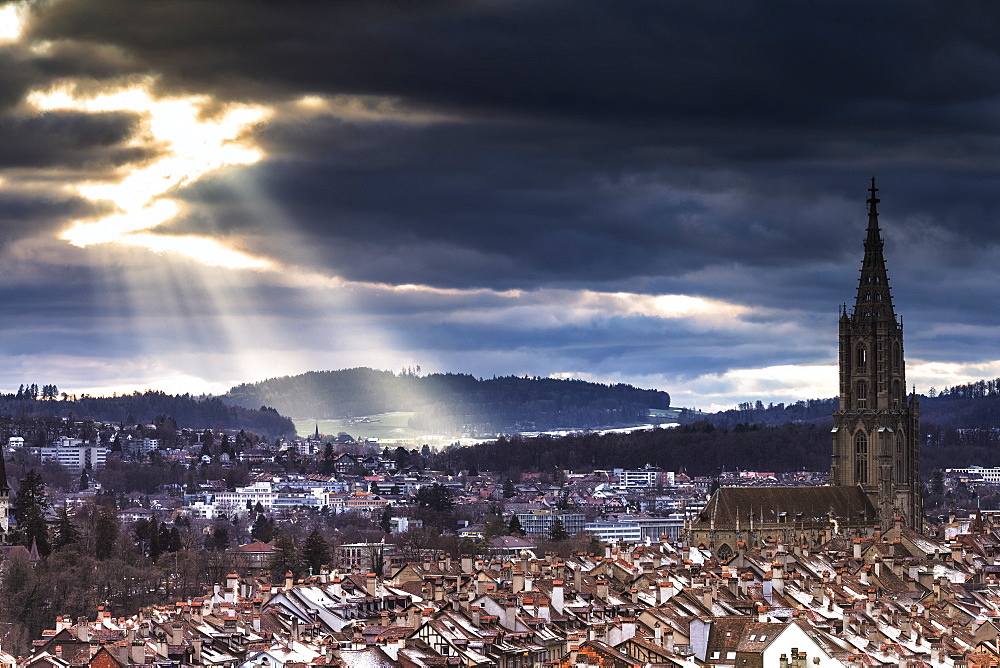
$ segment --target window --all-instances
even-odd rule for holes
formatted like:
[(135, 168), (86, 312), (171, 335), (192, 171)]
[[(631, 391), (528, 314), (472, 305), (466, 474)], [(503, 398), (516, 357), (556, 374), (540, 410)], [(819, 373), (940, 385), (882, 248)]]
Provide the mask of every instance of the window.
[(892, 399), (893, 407), (898, 408), (902, 399), (901, 385), (900, 381), (897, 379), (892, 381)]
[(894, 371), (899, 371), (901, 364), (901, 351), (900, 346), (898, 342), (893, 344), (892, 353), (892, 367)]
[(895, 463), (896, 483), (906, 483), (906, 459), (901, 435), (897, 434), (895, 440)]
[(866, 347), (862, 344), (857, 347), (856, 356), (856, 366), (859, 368), (865, 368), (867, 359)]
[(856, 390), (857, 408), (866, 408), (867, 398), (867, 385), (865, 381), (862, 380), (857, 382)]
[(858, 431), (855, 438), (855, 482), (861, 484), (867, 484), (869, 471), (868, 464), (868, 439), (866, 433), (862, 431)]

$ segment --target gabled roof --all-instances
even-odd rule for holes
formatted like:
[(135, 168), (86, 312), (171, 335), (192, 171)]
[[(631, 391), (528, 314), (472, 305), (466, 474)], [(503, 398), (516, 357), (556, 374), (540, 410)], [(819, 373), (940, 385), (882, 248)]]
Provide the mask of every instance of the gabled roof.
[(875, 522), (877, 513), (860, 487), (846, 486), (818, 486), (814, 487), (722, 487), (717, 490), (697, 519), (693, 526), (707, 526), (714, 521), (716, 527), (735, 526), (738, 519), (741, 524), (752, 522), (776, 523), (784, 512), (789, 522), (800, 521), (826, 521), (831, 517), (837, 519), (842, 527), (844, 523), (861, 523), (869, 526)]

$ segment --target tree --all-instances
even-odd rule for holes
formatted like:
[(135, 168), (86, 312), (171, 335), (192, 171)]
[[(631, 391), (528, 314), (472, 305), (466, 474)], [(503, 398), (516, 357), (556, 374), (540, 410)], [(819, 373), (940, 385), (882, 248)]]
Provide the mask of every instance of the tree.
[(66, 506), (63, 506), (58, 510), (55, 522), (53, 526), (53, 549), (59, 550), (78, 542), (80, 538), (80, 533), (73, 521)]
[(94, 529), (95, 549), (95, 557), (100, 560), (106, 560), (114, 554), (115, 546), (119, 533), (119, 522), (113, 505), (103, 505), (100, 509), (97, 516)]
[(523, 528), (516, 514), (512, 514), (508, 527), (508, 534), (514, 536), (525, 536), (526, 533)]
[(555, 517), (550, 527), (549, 531), (550, 539), (557, 542), (565, 541), (569, 538), (569, 534), (565, 529), (560, 517)]
[(218, 525), (213, 530), (208, 546), (210, 550), (221, 552), (229, 548), (230, 538), (229, 530), (224, 526)]
[(312, 574), (318, 574), (322, 566), (329, 565), (331, 558), (331, 552), (329, 544), (325, 538), (315, 529), (305, 541), (302, 548), (301, 558)]
[(392, 506), (389, 504), (384, 507), (380, 515), (379, 522), (379, 526), (385, 534), (391, 533)]
[(89, 488), (89, 476), (85, 467), (81, 472), (79, 483), (79, 491), (83, 491)]
[(284, 578), (286, 572), (298, 573), (301, 569), (301, 563), (299, 557), (295, 540), (292, 536), (282, 535), (276, 536), (274, 544), (275, 550), (272, 555), (270, 566), (273, 581), (277, 582)]
[(503, 485), (503, 494), (504, 498), (511, 498), (517, 495), (517, 491), (512, 481), (508, 477), (505, 481)]
[(274, 524), (272, 520), (262, 513), (258, 514), (251, 528), (251, 537), (258, 541), (268, 543), (273, 540), (274, 534)]
[(435, 483), (430, 486), (424, 486), (419, 489), (415, 499), (418, 507), (427, 508), (439, 513), (443, 513), (451, 511), (454, 506), (450, 491), (447, 487), (438, 483)]
[(49, 507), (49, 503), (44, 490), (44, 484), (41, 477), (34, 469), (30, 469), (20, 483), (17, 495), (12, 509), (12, 513), (16, 523), (16, 528), (13, 534), (13, 542), (20, 544), (30, 549), (33, 541), (36, 545), (40, 555), (45, 556), (50, 553), (50, 546), (46, 513)]
[(483, 531), (483, 535), (486, 540), (490, 540), (499, 536), (508, 535), (508, 529), (507, 525), (499, 515), (492, 515), (484, 524)]
[(931, 494), (936, 495), (943, 495), (945, 491), (944, 484), (944, 474), (939, 468), (933, 471), (931, 479), (930, 488)]

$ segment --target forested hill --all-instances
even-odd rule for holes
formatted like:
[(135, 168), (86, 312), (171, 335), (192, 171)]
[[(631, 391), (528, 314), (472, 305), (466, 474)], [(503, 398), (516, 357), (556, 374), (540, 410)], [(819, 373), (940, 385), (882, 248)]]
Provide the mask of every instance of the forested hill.
[[(1000, 426), (1000, 378), (988, 381), (980, 381), (944, 389), (939, 392), (932, 390), (929, 396), (919, 395), (921, 423), (942, 428), (989, 429)], [(804, 400), (789, 404), (764, 404), (760, 401), (739, 404), (736, 408), (697, 418), (708, 421), (717, 426), (728, 426), (752, 424), (772, 426), (796, 422), (825, 423), (832, 420), (832, 412), (838, 408), (839, 402), (837, 398)]]
[(472, 431), (480, 433), (633, 424), (645, 420), (649, 410), (670, 408), (670, 396), (667, 392), (639, 389), (625, 384), (607, 385), (581, 381), (509, 376), (482, 380), (466, 374), (440, 374), (420, 375), (410, 372), (397, 373), (366, 368), (355, 368), (335, 371), (319, 371), (236, 386), (224, 397), (225, 401), (242, 406), (271, 405), (284, 415), (320, 418), (369, 415), (399, 411), (415, 412), (410, 424), (416, 428), (446, 431)]
[(51, 416), (130, 424), (151, 423), (159, 416), (168, 415), (182, 428), (196, 428), (241, 429), (271, 438), (279, 436), (295, 436), (294, 424), (287, 418), (280, 415), (273, 409), (261, 407), (255, 410), (226, 404), (218, 398), (194, 398), (188, 395), (172, 395), (157, 391), (136, 392), (132, 394), (113, 397), (94, 397), (86, 396), (63, 399), (35, 399), (29, 393), (0, 394), (0, 416)]

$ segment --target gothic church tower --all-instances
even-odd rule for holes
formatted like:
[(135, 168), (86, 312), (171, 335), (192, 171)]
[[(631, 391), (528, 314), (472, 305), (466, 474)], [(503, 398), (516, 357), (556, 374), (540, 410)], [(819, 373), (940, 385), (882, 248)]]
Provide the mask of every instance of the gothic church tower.
[(835, 486), (860, 486), (878, 513), (882, 530), (891, 528), (894, 517), (901, 517), (904, 525), (922, 532), (923, 512), (918, 456), (919, 404), (915, 394), (907, 398), (906, 391), (902, 320), (897, 320), (893, 309), (878, 220), (875, 180), (873, 176), (868, 203), (868, 225), (859, 285), (853, 312), (843, 306), (839, 323), (839, 408), (834, 413), (831, 484)]

